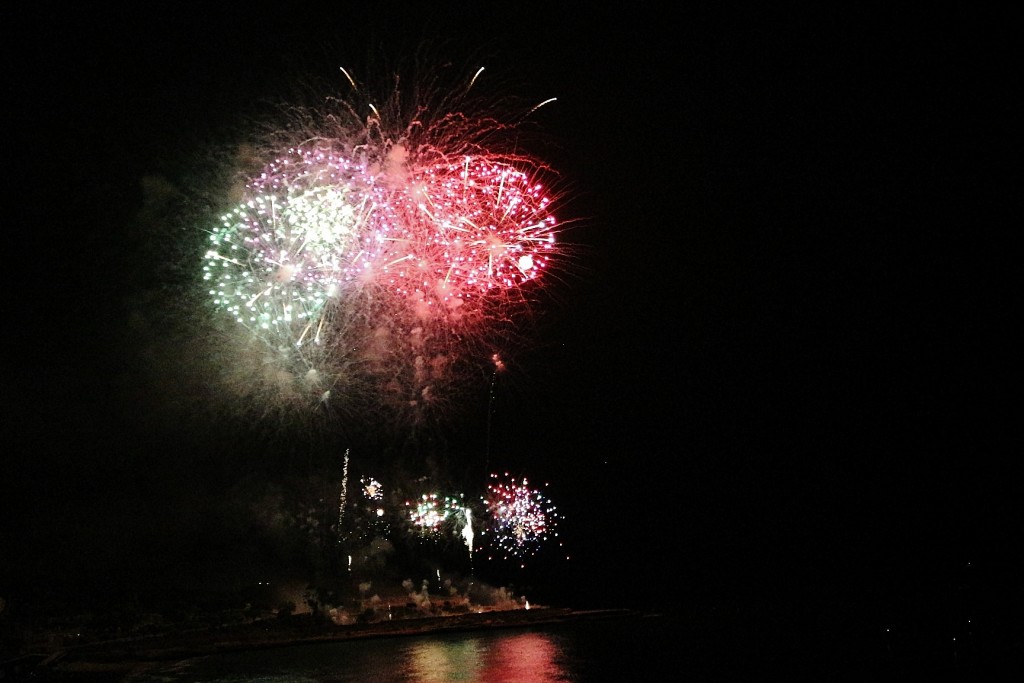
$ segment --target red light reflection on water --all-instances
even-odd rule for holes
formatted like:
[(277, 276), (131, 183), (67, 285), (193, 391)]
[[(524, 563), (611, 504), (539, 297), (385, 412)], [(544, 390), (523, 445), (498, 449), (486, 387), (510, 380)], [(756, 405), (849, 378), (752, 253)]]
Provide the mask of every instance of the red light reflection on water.
[(455, 641), (427, 640), (416, 643), (410, 651), (408, 681), (418, 683), (439, 683), (453, 680), (471, 682), (477, 681), (491, 683), (544, 683), (568, 680), (568, 673), (559, 662), (562, 652), (552, 636), (539, 633), (518, 633), (499, 638), (462, 639)]

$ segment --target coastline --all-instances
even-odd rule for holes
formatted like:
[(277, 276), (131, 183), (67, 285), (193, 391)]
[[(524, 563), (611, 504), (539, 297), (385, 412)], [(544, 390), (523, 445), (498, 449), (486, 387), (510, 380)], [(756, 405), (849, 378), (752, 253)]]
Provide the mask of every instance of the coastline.
[(575, 610), (570, 608), (536, 606), (528, 609), (496, 609), (449, 615), (436, 615), (343, 625), (316, 619), (307, 614), (211, 629), (167, 633), (142, 637), (77, 645), (44, 655), (27, 656), (24, 671), (47, 672), (56, 676), (53, 680), (62, 680), (61, 676), (92, 675), (113, 677), (102, 680), (118, 680), (120, 676), (143, 670), (156, 663), (231, 652), (363, 639), (406, 637), (431, 634), (503, 628), (517, 628), (587, 619), (593, 620), (651, 616), (655, 615), (632, 609)]

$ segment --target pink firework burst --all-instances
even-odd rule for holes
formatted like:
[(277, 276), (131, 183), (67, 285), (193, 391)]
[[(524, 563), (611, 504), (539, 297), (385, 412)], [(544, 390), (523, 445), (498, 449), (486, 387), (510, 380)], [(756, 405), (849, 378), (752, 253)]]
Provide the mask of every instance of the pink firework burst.
[(509, 163), (485, 156), (465, 157), (462, 163), (435, 166), (417, 171), (413, 181), (408, 223), (417, 238), (408, 260), (397, 270), (396, 291), (438, 311), (453, 311), (485, 297), (496, 296), (505, 302), (507, 295), (540, 276), (556, 248), (555, 232), (557, 221), (549, 209), (551, 201), (543, 184)]
[(484, 501), (489, 517), (488, 532), (493, 538), (493, 543), (508, 556), (524, 557), (535, 554), (544, 542), (557, 536), (557, 526), (559, 519), (556, 507), (544, 495), (541, 491), (530, 487), (527, 479), (513, 479), (506, 473), (502, 482), (495, 473), (490, 476), (496, 481), (489, 485)]

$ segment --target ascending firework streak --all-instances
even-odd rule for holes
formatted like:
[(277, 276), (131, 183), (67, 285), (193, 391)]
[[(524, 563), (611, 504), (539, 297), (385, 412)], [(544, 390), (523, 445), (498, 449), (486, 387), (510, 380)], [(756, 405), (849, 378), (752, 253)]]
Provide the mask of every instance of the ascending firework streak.
[(471, 509), (467, 506), (462, 508), (465, 519), (465, 524), (461, 532), (461, 534), (467, 546), (471, 561), (472, 560), (473, 552), (473, 547), (474, 533), (472, 523), (472, 518)]
[(491, 430), (495, 389), (495, 385), (498, 373), (504, 370), (505, 366), (503, 361), (498, 353), (494, 353), (491, 358), (494, 365), (490, 385), (488, 404), (484, 470), (489, 470), (489, 462), (491, 442)]
[(339, 505), (338, 536), (339, 544), (342, 540), (343, 536), (343, 527), (344, 513), (346, 505), (348, 472), (349, 453), (349, 449), (346, 449), (344, 457), (343, 472)]

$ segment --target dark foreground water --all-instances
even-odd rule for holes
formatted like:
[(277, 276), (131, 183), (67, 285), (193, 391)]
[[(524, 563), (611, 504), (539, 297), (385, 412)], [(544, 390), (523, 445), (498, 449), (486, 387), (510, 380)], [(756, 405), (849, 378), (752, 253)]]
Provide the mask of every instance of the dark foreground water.
[(704, 620), (701, 624), (683, 616), (630, 614), (622, 617), (573, 620), (559, 623), (413, 636), (389, 637), (299, 645), (225, 653), (146, 665), (132, 673), (88, 672), (52, 679), (64, 681), (155, 683), (198, 683), (254, 681), (263, 683), (324, 682), (440, 683), (448, 681), (498, 683), (692, 681), (772, 680), (853, 681), (959, 680), (1019, 680), (1021, 649), (968, 650), (939, 639), (914, 645), (888, 640), (866, 630), (818, 624), (803, 630), (743, 619)]
[(621, 681), (652, 680), (672, 657), (671, 642), (663, 617), (637, 617), (469, 632), (328, 643), (213, 655), (156, 666), (125, 678), (135, 683), (212, 682), (258, 681), (280, 683), (303, 682), (395, 682), (420, 683), (461, 682), (516, 683), (570, 681)]

